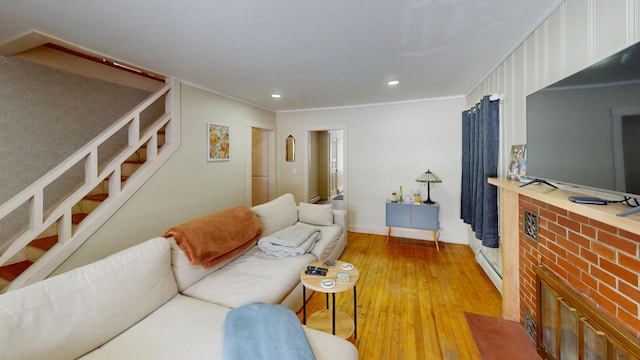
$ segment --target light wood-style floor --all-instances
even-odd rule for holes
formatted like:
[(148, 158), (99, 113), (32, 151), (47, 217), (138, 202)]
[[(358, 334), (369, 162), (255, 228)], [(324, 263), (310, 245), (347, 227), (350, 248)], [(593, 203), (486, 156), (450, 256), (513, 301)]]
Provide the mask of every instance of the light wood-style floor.
[[(436, 252), (434, 242), (392, 237), (385, 246), (385, 236), (356, 233), (348, 233), (348, 246), (340, 259), (354, 264), (360, 270), (360, 279), (357, 286), (358, 339), (350, 339), (359, 350), (359, 359), (481, 359), (465, 318), (465, 312), (497, 317), (501, 316), (501, 296), (475, 261), (472, 250), (466, 245), (440, 243), (440, 252)], [(336, 294), (337, 308), (353, 316), (353, 291)], [(307, 303), (308, 314), (325, 307), (325, 295), (315, 292)]]

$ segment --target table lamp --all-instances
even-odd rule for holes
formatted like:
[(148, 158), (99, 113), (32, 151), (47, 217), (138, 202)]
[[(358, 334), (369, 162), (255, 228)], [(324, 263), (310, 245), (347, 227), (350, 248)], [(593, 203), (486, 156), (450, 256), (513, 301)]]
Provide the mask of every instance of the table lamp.
[(426, 183), (428, 192), (426, 193), (428, 194), (427, 198), (423, 203), (427, 204), (431, 204), (435, 203), (430, 199), (430, 184), (433, 183), (440, 183), (443, 181), (435, 175), (429, 170), (428, 170), (414, 181), (424, 183)]

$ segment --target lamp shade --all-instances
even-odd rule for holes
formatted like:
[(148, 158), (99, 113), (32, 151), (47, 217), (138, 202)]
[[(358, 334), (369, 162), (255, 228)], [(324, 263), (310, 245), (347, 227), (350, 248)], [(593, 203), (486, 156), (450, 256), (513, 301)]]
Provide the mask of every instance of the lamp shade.
[(441, 179), (434, 174), (429, 170), (426, 171), (428, 172), (426, 172), (420, 176), (415, 180), (416, 182), (427, 183), (441, 183), (442, 181)]
[(440, 178), (435, 175), (429, 170), (427, 170), (427, 171), (416, 179), (416, 182), (427, 183), (427, 191), (428, 193), (427, 200), (424, 201), (425, 204), (432, 204), (435, 203), (431, 200), (430, 195), (430, 184), (433, 183), (441, 183), (442, 181)]

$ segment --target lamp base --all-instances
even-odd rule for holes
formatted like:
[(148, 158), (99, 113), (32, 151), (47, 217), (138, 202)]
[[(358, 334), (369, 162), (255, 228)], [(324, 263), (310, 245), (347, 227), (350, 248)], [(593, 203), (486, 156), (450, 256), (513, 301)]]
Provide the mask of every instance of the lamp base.
[(434, 204), (435, 202), (430, 200), (426, 200), (422, 202), (425, 204)]

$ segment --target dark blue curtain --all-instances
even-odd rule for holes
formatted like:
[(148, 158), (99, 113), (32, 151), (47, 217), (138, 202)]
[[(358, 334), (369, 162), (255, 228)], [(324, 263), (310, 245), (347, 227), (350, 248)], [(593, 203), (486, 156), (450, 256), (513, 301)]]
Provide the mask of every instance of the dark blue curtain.
[(461, 196), (461, 218), (465, 223), (470, 224), (472, 229), (475, 233), (477, 239), (481, 240), (484, 246), (495, 248), (499, 247), (498, 228), (498, 217), (497, 188), (487, 182), (488, 178), (497, 176), (499, 149), (499, 100), (491, 101), (489, 96), (485, 96), (475, 107), (462, 113), (462, 173)]

